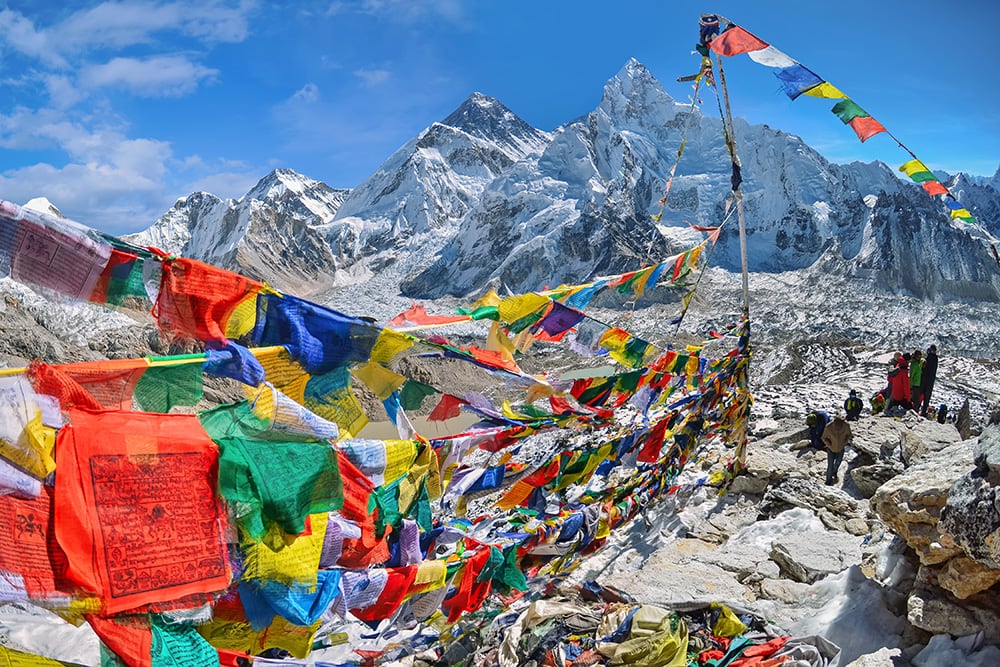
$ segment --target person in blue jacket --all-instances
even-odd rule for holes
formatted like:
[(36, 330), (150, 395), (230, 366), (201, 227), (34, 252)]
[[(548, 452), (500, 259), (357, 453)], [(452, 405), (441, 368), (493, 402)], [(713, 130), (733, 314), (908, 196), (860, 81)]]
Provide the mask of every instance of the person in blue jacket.
[(812, 447), (820, 450), (824, 449), (824, 445), (821, 439), (824, 430), (829, 421), (829, 417), (826, 412), (819, 410), (813, 410), (806, 416), (806, 423), (809, 429), (810, 443)]

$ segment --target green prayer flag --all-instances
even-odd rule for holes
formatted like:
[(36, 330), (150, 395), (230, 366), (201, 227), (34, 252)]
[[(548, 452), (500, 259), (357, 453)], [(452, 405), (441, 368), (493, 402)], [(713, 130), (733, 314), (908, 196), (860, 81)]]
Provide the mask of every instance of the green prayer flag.
[(263, 424), (244, 401), (200, 413), (199, 418), (207, 433), (219, 446), (219, 486), (222, 496), (236, 508), (237, 519), (242, 529), (254, 539), (262, 538), (270, 524), (276, 524), (288, 534), (301, 534), (305, 528), (305, 519), (309, 514), (340, 509), (343, 504), (343, 489), (336, 452), (326, 441), (260, 429)]
[(176, 365), (154, 366), (147, 368), (137, 383), (133, 394), (136, 401), (143, 410), (149, 412), (168, 413), (174, 405), (193, 406), (203, 397), (203, 384), (202, 365), (197, 363), (187, 363)]
[(420, 409), (425, 398), (430, 395), (440, 393), (437, 389), (429, 385), (413, 380), (407, 380), (403, 385), (400, 391), (400, 403), (403, 409), (409, 411), (414, 411)]
[(844, 99), (833, 106), (832, 112), (840, 118), (844, 124), (848, 124), (853, 120), (857, 118), (869, 117), (870, 115), (850, 99)]

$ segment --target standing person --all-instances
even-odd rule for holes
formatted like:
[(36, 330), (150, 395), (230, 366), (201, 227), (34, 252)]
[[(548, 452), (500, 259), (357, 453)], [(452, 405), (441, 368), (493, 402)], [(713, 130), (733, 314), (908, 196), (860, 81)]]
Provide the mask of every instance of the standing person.
[(857, 395), (857, 390), (851, 389), (847, 398), (844, 403), (844, 408), (846, 415), (846, 419), (849, 421), (857, 421), (863, 409), (863, 403)]
[(842, 415), (838, 413), (825, 429), (822, 436), (822, 440), (827, 449), (827, 467), (825, 485), (832, 485), (839, 481), (838, 470), (844, 456), (844, 448), (851, 442), (852, 436), (851, 428)]
[(921, 414), (926, 417), (936, 376), (938, 365), (937, 345), (933, 344), (928, 347), (923, 369), (921, 381), (921, 391), (922, 397)]
[(891, 389), (890, 399), (887, 405), (886, 412), (887, 416), (894, 416), (889, 414), (894, 411), (897, 406), (901, 407), (904, 413), (910, 406), (910, 388), (909, 381), (907, 353), (897, 358), (896, 366), (889, 372), (888, 377)]
[(909, 365), (910, 398), (911, 404), (914, 410), (919, 410), (922, 403), (921, 386), (922, 373), (924, 366), (924, 361), (922, 358), (922, 352), (918, 349), (912, 353)]
[(806, 423), (809, 428), (810, 444), (813, 448), (819, 449), (823, 448), (821, 437), (829, 421), (829, 417), (826, 412), (819, 410), (814, 410), (809, 413), (806, 418)]

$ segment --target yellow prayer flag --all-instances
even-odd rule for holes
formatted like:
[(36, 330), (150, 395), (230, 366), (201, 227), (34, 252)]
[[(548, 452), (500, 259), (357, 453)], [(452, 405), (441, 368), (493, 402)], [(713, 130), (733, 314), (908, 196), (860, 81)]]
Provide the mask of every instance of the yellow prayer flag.
[[(280, 388), (297, 380), (307, 372), (300, 364), (292, 359), (287, 350), (282, 347), (273, 347), (255, 355), (263, 367), (267, 381)], [(283, 394), (292, 395), (282, 389)]]
[(406, 474), (414, 464), (417, 458), (417, 444), (412, 440), (402, 440), (394, 439), (384, 441), (386, 453), (386, 465), (383, 484), (388, 485)]
[(309, 626), (298, 626), (277, 615), (271, 624), (259, 632), (253, 630), (249, 622), (229, 621), (214, 619), (207, 623), (196, 626), (199, 633), (214, 647), (256, 655), (273, 648), (282, 649), (289, 652), (293, 658), (305, 659), (311, 651), (316, 633), (322, 624), (322, 619)]
[[(315, 587), (329, 516), (327, 512), (309, 514), (308, 532), (299, 535), (277, 534), (281, 530), (275, 526), (269, 527), (269, 533), (262, 542), (247, 543), (246, 548), (245, 569), (241, 578), (247, 580), (254, 579), (273, 580), (288, 584), (299, 583)], [(269, 544), (283, 548), (276, 551)]]
[(498, 309), (500, 320), (507, 323), (512, 323), (549, 305), (551, 301), (549, 297), (534, 293), (528, 293), (502, 299), (498, 305)]
[(354, 374), (363, 381), (366, 386), (381, 400), (385, 400), (407, 381), (405, 377), (392, 371), (378, 363), (371, 362), (354, 370)]
[(369, 356), (371, 361), (386, 364), (390, 363), (398, 354), (413, 346), (415, 340), (412, 336), (390, 329), (382, 329)]
[(910, 177), (917, 173), (926, 172), (931, 173), (931, 170), (921, 161), (916, 158), (905, 163), (899, 167), (899, 171), (903, 172)]
[(429, 499), (440, 497), (440, 481), (437, 457), (431, 445), (424, 445), (421, 451), (406, 474), (400, 481), (398, 488), (399, 493), (398, 500), (400, 511), (405, 513), (409, 511), (419, 492), (421, 484), (426, 484)]
[(495, 291), (491, 289), (471, 305), (469, 309), (474, 310), (484, 307), (499, 306), (501, 298)]
[(417, 574), (412, 586), (413, 593), (421, 593), (442, 588), (446, 585), (447, 575), (447, 567), (445, 561), (441, 560), (425, 560), (418, 564), (417, 569)]
[(257, 292), (250, 292), (240, 301), (232, 312), (226, 323), (225, 330), (225, 337), (232, 339), (237, 339), (243, 337), (251, 331), (256, 323), (257, 307), (256, 309), (257, 297)]
[(804, 94), (812, 97), (830, 99), (847, 99), (847, 95), (828, 82), (824, 82), (805, 91)]
[(23, 652), (14, 650), (5, 646), (0, 645), (0, 667), (67, 667), (72, 663), (66, 663), (53, 659)]
[(19, 438), (14, 443), (0, 436), (0, 456), (9, 461), (29, 474), (39, 479), (43, 479), (55, 470), (55, 462), (52, 456), (55, 444), (55, 430), (42, 424), (41, 412), (37, 411), (34, 417), (25, 424)]

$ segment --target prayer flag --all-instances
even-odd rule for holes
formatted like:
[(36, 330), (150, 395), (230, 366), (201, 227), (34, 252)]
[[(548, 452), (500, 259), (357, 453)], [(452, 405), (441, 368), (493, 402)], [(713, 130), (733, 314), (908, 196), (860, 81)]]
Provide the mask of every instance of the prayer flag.
[(242, 528), (253, 538), (263, 537), (270, 523), (277, 523), (286, 533), (299, 534), (305, 530), (306, 515), (338, 509), (343, 503), (343, 491), (338, 469), (336, 453), (329, 443), (270, 431), (265, 423), (255, 416), (245, 401), (200, 413), (199, 417), (204, 428), (219, 447), (219, 463), (218, 486), (222, 494), (232, 505)]
[(919, 160), (915, 159), (907, 162), (900, 166), (899, 170), (903, 172), (912, 180), (919, 183), (938, 180), (927, 166)]
[(69, 410), (69, 423), (58, 433), (55, 505), (55, 536), (68, 558), (68, 576), (80, 586), (98, 593), (108, 614), (175, 601), (192, 595), (224, 590), (228, 586), (230, 577), (224, 537), (225, 523), (216, 491), (219, 476), (217, 450), (194, 416)]
[(769, 46), (767, 43), (740, 27), (733, 25), (711, 41), (708, 46), (714, 51), (723, 56), (730, 56), (765, 49)]
[(795, 65), (777, 70), (774, 70), (774, 75), (778, 78), (785, 93), (793, 100), (805, 92), (822, 84), (824, 80), (812, 71), (800, 64), (796, 63)]
[(765, 48), (748, 52), (748, 57), (758, 63), (767, 66), (777, 68), (785, 68), (795, 66), (797, 62), (773, 46), (769, 45)]
[(370, 323), (306, 301), (292, 296), (285, 295), (261, 294), (258, 299), (258, 319), (252, 335), (254, 343), (258, 345), (284, 345), (293, 359), (299, 362), (306, 371), (312, 374), (326, 373), (354, 362), (367, 362), (381, 330)]
[(191, 259), (181, 258), (167, 258), (162, 263), (162, 277), (154, 314), (161, 328), (166, 331), (189, 336), (201, 341), (225, 341), (228, 320), (248, 294), (257, 292), (262, 288), (260, 283), (223, 269)]

